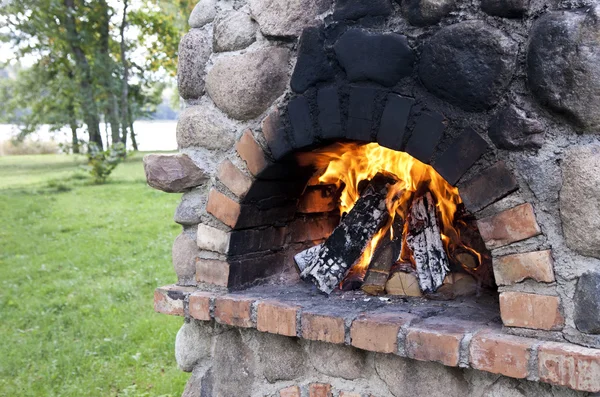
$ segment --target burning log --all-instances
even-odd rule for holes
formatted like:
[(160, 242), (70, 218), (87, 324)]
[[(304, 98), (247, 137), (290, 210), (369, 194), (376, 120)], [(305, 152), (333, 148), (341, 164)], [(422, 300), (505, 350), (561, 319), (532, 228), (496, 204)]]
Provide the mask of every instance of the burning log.
[(424, 195), (414, 199), (412, 205), (408, 218), (408, 231), (406, 239), (408, 245), (412, 251), (416, 266), (420, 289), (425, 293), (435, 292), (443, 283), (445, 277), (449, 270), (449, 264), (448, 260), (441, 237), (440, 227), (437, 218), (436, 207), (430, 192), (428, 192)]
[(324, 244), (320, 244), (315, 246), (314, 246), (300, 252), (293, 257), (299, 270), (301, 274), (309, 264), (310, 265), (317, 257), (319, 252)]
[(388, 189), (388, 184), (395, 182), (381, 174), (377, 174), (371, 181), (352, 209), (343, 219), (319, 251), (317, 257), (301, 272), (301, 277), (314, 283), (320, 291), (330, 294), (346, 276), (350, 269), (360, 258), (368, 243), (388, 219), (388, 214), (385, 201)]
[(376, 295), (383, 294), (390, 274), (391, 268), (398, 259), (402, 245), (402, 232), (403, 224), (398, 217), (394, 220), (393, 231), (394, 239), (390, 238), (392, 233), (390, 230), (381, 238), (375, 251), (364, 279), (361, 289), (366, 293), (372, 295)]

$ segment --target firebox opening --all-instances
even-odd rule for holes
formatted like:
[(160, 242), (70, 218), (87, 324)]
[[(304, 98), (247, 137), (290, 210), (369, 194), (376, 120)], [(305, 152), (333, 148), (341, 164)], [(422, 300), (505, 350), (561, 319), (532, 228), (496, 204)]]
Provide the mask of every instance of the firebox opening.
[(371, 295), (425, 296), (435, 299), (447, 299), (479, 293), (482, 288), (495, 288), (490, 255), (479, 233), (474, 218), (464, 207), (458, 189), (442, 178), (435, 169), (404, 152), (395, 151), (373, 143), (344, 142), (298, 154), (297, 159), (300, 166), (315, 169), (303, 195), (312, 194), (316, 191), (326, 192), (332, 199), (334, 208), (341, 215), (339, 224), (324, 241), (297, 254), (294, 258), (304, 280), (314, 283), (320, 291), (329, 294), (335, 289), (350, 290), (359, 288)]

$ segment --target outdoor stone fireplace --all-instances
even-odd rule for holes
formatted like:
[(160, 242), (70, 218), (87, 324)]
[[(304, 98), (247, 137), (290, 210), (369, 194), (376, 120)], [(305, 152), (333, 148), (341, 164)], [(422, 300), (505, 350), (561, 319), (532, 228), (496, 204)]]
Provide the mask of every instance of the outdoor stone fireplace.
[[(156, 289), (154, 301), (156, 311), (186, 319), (176, 338), (176, 359), (182, 370), (192, 372), (185, 396), (582, 396), (600, 392), (600, 6), (593, 1), (527, 0), (264, 0), (232, 1), (201, 0), (190, 17), (191, 30), (180, 41), (178, 89), (186, 104), (176, 129), (180, 154), (145, 156), (148, 185), (167, 192), (184, 193), (173, 220), (184, 227), (172, 248), (177, 283)], [(408, 159), (430, 175), (425, 185), (434, 200), (431, 212), (440, 251), (449, 264), (432, 291), (422, 287), (423, 268), (434, 268), (431, 254), (418, 255), (410, 237), (412, 209), (424, 189), (414, 188), (402, 214), (390, 209), (390, 194), (378, 209), (389, 212), (389, 234), (393, 236), (394, 213), (401, 222), (397, 250), (373, 296), (360, 290), (364, 275), (352, 279), (350, 269), (332, 279), (333, 260), (321, 273), (337, 287), (332, 292), (301, 271), (298, 254), (312, 247), (321, 251), (349, 218), (376, 177), (335, 183), (324, 177), (327, 171), (313, 160), (325, 151), (332, 158), (367, 148), (390, 155), (385, 159)], [(450, 218), (462, 217), (466, 230), (445, 221), (441, 200), (431, 186), (436, 177), (456, 196)], [(375, 229), (357, 251), (364, 252), (368, 240), (374, 247), (365, 265), (372, 267), (384, 239), (374, 240)], [(393, 273), (403, 280), (413, 276), (416, 287), (389, 288)], [(355, 201), (344, 210), (341, 196), (350, 185), (356, 185)], [(360, 244), (346, 229), (347, 249)], [(467, 289), (457, 287), (457, 279), (470, 280)], [(395, 175), (385, 189), (403, 179)], [(334, 258), (352, 254), (341, 248)], [(459, 261), (457, 246), (468, 259)], [(348, 263), (356, 269), (356, 254)]]

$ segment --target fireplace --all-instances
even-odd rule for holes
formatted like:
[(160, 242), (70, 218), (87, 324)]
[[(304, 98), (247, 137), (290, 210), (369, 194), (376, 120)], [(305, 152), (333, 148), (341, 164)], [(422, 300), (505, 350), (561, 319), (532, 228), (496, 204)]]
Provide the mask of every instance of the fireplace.
[(476, 4), (463, 1), (253, 0), (230, 3), (201, 0), (190, 17), (191, 30), (182, 39), (179, 56), (179, 91), (186, 103), (177, 128), (179, 155), (148, 155), (144, 162), (149, 185), (167, 192), (184, 193), (173, 220), (184, 227), (173, 246), (173, 263), (178, 282), (155, 290), (155, 310), (186, 318), (176, 340), (177, 363), (192, 374), (185, 396), (404, 396), (407, 390), (422, 394), (503, 395), (516, 388), (524, 395), (576, 395), (600, 391), (600, 226), (597, 198), (600, 193), (600, 52), (598, 6), (486, 0)]

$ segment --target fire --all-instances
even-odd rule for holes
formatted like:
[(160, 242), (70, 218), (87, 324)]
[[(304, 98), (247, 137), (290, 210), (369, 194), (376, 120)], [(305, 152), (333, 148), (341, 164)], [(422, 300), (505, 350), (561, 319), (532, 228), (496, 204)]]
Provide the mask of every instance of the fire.
[[(353, 272), (365, 273), (379, 240), (388, 233), (397, 215), (405, 222), (414, 195), (429, 190), (436, 200), (443, 242), (448, 253), (453, 247), (462, 246), (458, 232), (454, 227), (454, 216), (458, 205), (462, 202), (457, 188), (450, 185), (430, 166), (425, 164), (406, 153), (392, 150), (373, 143), (366, 144), (352, 143), (338, 143), (310, 153), (301, 154), (298, 159), (302, 165), (312, 165), (323, 171), (318, 180), (321, 184), (335, 185), (339, 188), (343, 187), (340, 198), (339, 209), (342, 214), (350, 211), (360, 197), (359, 184), (363, 181), (368, 181), (381, 172), (392, 176), (398, 181), (389, 189), (386, 203), (390, 218), (387, 224), (373, 238), (360, 260), (353, 268)], [(472, 252), (477, 252), (467, 247)]]

